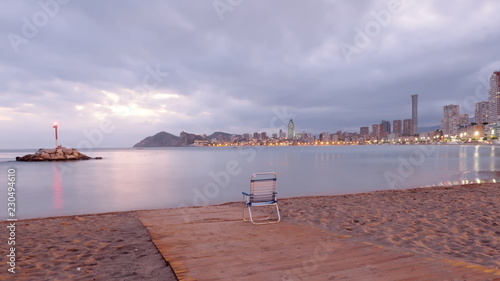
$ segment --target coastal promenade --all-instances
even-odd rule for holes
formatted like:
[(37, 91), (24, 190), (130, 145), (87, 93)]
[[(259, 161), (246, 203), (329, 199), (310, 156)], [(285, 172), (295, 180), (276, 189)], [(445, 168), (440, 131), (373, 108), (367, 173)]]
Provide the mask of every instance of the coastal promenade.
[(163, 256), (170, 264), (179, 280), (500, 280), (500, 270), (465, 262), (409, 252), (400, 248), (381, 246), (364, 241), (360, 238), (337, 234), (311, 226), (296, 223), (285, 217), (281, 223), (257, 226), (241, 221), (241, 204), (231, 203), (226, 205), (147, 211), (138, 212), (138, 217), (148, 230), (153, 241)]

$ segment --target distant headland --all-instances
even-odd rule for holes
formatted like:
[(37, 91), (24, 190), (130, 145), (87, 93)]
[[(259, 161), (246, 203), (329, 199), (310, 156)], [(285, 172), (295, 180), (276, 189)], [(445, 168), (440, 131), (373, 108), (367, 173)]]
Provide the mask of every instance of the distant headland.
[(172, 134), (162, 131), (152, 136), (148, 136), (133, 146), (134, 148), (149, 147), (175, 147), (190, 146), (195, 145), (206, 142), (213, 139), (226, 140), (230, 139), (232, 137), (241, 137), (241, 135), (237, 135), (221, 132), (215, 132), (208, 136), (204, 135), (194, 134), (183, 132), (180, 133), (180, 136), (176, 136)]

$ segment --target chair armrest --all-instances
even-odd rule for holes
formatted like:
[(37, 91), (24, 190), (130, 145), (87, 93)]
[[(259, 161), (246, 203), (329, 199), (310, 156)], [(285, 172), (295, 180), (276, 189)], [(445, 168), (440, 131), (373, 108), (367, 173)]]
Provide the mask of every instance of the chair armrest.
[(242, 192), (242, 194), (247, 196), (251, 196), (251, 195), (245, 192)]

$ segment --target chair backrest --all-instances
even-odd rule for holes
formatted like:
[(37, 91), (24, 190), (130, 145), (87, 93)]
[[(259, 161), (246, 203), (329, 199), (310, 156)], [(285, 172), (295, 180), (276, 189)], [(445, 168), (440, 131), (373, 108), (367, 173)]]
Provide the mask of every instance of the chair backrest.
[(250, 199), (250, 203), (268, 202), (272, 201), (276, 201), (277, 185), (277, 174), (273, 172), (269, 172), (265, 173), (256, 173), (251, 176), (251, 180), (250, 193), (252, 195)]

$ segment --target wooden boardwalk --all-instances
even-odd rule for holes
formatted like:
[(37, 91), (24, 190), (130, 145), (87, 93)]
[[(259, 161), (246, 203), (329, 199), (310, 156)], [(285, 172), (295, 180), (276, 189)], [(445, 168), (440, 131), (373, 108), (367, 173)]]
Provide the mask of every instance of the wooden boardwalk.
[(286, 219), (278, 224), (256, 226), (241, 220), (241, 207), (224, 205), (199, 208), (183, 208), (139, 212), (139, 218), (148, 230), (154, 242), (163, 256), (171, 265), (179, 280), (385, 280), (448, 280), (452, 281), (471, 280), (500, 280), (500, 270), (492, 269), (462, 262), (433, 258), (366, 243), (357, 239), (337, 235), (312, 227), (287, 223)]

